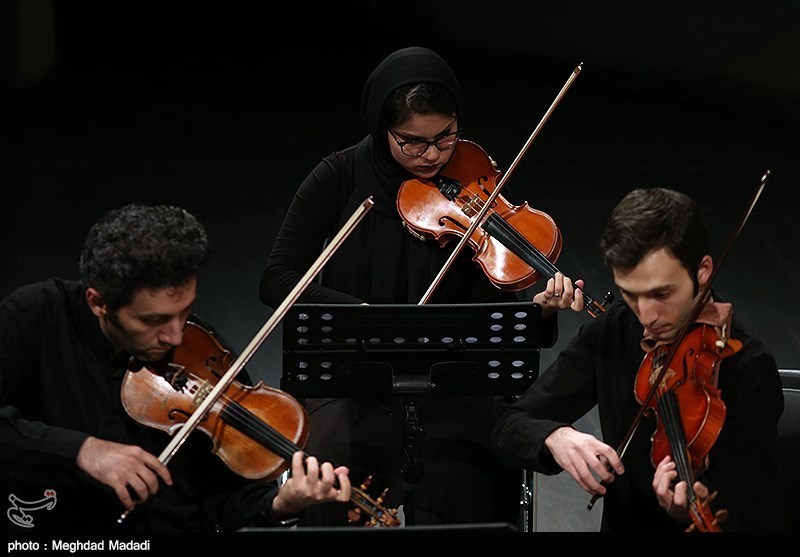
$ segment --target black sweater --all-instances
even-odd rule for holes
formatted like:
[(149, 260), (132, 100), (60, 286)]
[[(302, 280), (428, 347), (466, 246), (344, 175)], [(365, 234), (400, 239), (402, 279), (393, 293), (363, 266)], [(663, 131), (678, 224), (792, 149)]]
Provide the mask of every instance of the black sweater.
[(229, 470), (210, 450), (209, 437), (195, 430), (168, 464), (175, 485), (162, 485), (158, 494), (132, 511), (120, 526), (116, 522), (123, 509), (112, 490), (88, 477), (76, 465), (76, 455), (87, 436), (140, 446), (158, 456), (171, 439), (166, 432), (140, 425), (128, 416), (121, 403), (120, 387), (127, 368), (127, 360), (117, 358), (86, 303), (82, 286), (76, 282), (54, 279), (20, 288), (0, 303), (0, 496), (6, 502), (12, 494), (21, 507), (55, 492), (55, 506), (50, 509), (26, 510), (34, 527), (26, 530), (3, 518), (2, 529), (33, 532), (60, 531), (76, 532), (233, 530), (246, 526), (276, 524), (269, 511), (277, 486), (247, 482)]

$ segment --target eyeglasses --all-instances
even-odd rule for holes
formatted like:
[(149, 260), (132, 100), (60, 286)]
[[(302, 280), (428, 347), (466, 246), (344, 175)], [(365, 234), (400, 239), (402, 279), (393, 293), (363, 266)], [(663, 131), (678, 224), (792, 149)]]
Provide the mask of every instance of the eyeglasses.
[(418, 139), (407, 141), (401, 141), (393, 131), (387, 128), (403, 154), (410, 157), (418, 157), (424, 154), (430, 146), (434, 146), (440, 151), (445, 151), (453, 148), (463, 133), (462, 129), (442, 135), (430, 141), (426, 140)]

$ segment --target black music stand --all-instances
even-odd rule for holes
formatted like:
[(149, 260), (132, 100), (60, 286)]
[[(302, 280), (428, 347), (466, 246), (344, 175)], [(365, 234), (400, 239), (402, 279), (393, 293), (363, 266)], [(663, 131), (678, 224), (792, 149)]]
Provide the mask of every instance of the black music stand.
[[(509, 303), (447, 305), (443, 304), (405, 305), (295, 304), (283, 318), (283, 370), (281, 388), (299, 399), (316, 398), (402, 397), (406, 413), (403, 434), (404, 462), (401, 473), (408, 484), (418, 483), (424, 471), (421, 449), (425, 433), (419, 413), (419, 397), (445, 395), (454, 396), (520, 395), (538, 378), (541, 343), (541, 306), (527, 302)], [(407, 525), (413, 523), (413, 492), (408, 488), (405, 511)]]

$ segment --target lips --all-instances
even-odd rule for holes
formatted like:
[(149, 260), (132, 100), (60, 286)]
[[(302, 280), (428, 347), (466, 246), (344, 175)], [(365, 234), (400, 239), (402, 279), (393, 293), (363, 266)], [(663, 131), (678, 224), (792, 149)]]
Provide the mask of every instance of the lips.
[(670, 335), (671, 328), (667, 326), (663, 326), (654, 329), (650, 328), (647, 329), (649, 335), (655, 338), (664, 339), (668, 338)]
[(155, 349), (150, 349), (145, 352), (146, 356), (146, 361), (158, 361), (164, 357), (169, 351), (169, 349), (164, 349), (159, 348)]
[(422, 174), (428, 174), (438, 172), (442, 165), (440, 164), (436, 164), (434, 165), (430, 165), (417, 167), (417, 171)]

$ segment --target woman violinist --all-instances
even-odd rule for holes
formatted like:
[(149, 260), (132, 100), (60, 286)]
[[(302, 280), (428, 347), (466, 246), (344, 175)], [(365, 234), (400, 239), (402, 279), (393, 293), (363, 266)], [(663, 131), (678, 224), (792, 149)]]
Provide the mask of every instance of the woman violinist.
[[(678, 531), (694, 525), (687, 508), (687, 493), (692, 492), (705, 503), (712, 517), (728, 515), (716, 525), (723, 531), (763, 531), (783, 529), (776, 447), (777, 424), (783, 409), (783, 397), (776, 362), (760, 341), (747, 334), (732, 318), (732, 306), (712, 293), (693, 325), (710, 325), (722, 347), (727, 339), (737, 339), (735, 353), (720, 358), (715, 385), (708, 384), (710, 400), (718, 392), (724, 407), (724, 421), (703, 424), (712, 428), (713, 443), (693, 471), (691, 489), (676, 471), (674, 455), (663, 454), (653, 461), (654, 436), (661, 417), (656, 414), (645, 417), (632, 435), (622, 458), (615, 448), (621, 445), (642, 404), (635, 388), (643, 362), (654, 347), (672, 342), (691, 315), (714, 269), (705, 221), (698, 205), (686, 195), (668, 189), (633, 189), (613, 210), (601, 241), (605, 262), (611, 269), (622, 298), (596, 319), (586, 323), (557, 359), (496, 424), (492, 437), (499, 448), (533, 469), (550, 475), (565, 470), (590, 494), (603, 497), (602, 531)], [(574, 429), (572, 424), (597, 404), (603, 441)], [(673, 360), (668, 373), (681, 373), (686, 357)]]
[[(309, 303), (418, 304), (443, 266), (456, 242), (442, 249), (436, 241), (421, 242), (404, 228), (396, 206), (400, 185), (411, 178), (430, 179), (445, 168), (463, 133), (460, 90), (454, 73), (441, 57), (427, 48), (413, 47), (396, 51), (384, 59), (371, 74), (363, 90), (361, 111), (370, 133), (358, 143), (326, 156), (300, 185), (276, 239), (261, 279), (261, 301), (276, 308), (341, 224), (366, 197), (372, 196), (376, 205), (327, 264), (318, 284), (311, 284), (298, 301)], [(415, 524), (515, 521), (518, 471), (502, 473), (489, 448), (489, 433), (497, 411), (493, 397), (434, 398), (427, 398), (419, 413), (426, 432), (424, 443), (424, 475), (414, 487)], [(388, 507), (401, 505), (405, 489), (401, 475), (404, 412), (399, 399), (384, 400), (308, 399), (311, 425), (308, 449), (324, 458), (348, 463), (355, 482), (359, 473), (373, 473), (389, 487)], [(446, 275), (428, 303), (469, 303), (519, 301), (516, 293), (501, 291), (490, 282), (465, 249)], [(533, 299), (542, 304), (547, 315), (572, 304), (580, 312), (583, 301), (573, 302), (573, 282), (559, 273)], [(308, 525), (330, 525), (344, 522), (346, 509), (327, 508), (328, 516), (315, 516), (321, 508), (305, 514)], [(555, 318), (548, 320), (549, 343), (553, 343)], [(501, 511), (493, 511), (493, 500), (507, 506)]]

